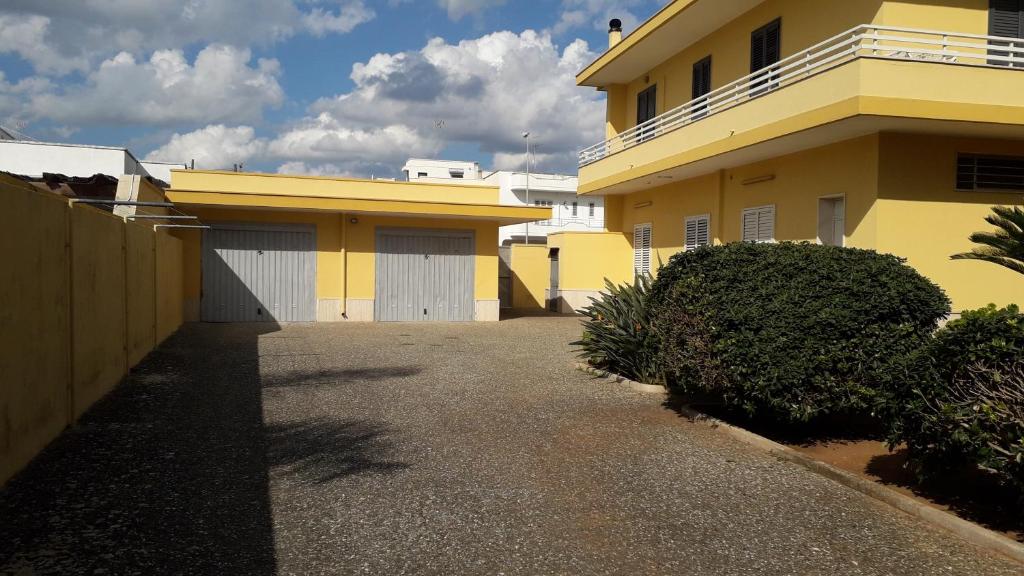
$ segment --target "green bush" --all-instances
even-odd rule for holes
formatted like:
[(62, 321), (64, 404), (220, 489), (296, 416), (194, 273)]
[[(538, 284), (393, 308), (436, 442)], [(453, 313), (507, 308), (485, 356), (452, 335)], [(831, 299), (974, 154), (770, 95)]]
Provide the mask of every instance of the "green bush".
[(687, 394), (717, 397), (728, 406), (743, 408), (750, 416), (763, 416), (787, 425), (833, 414), (859, 415), (867, 413), (884, 394), (892, 362), (919, 348), (950, 310), (945, 293), (898, 258), (869, 251), (800, 243), (766, 244), (738, 243), (676, 254), (662, 270), (652, 288), (652, 304), (656, 310), (655, 329), (662, 341), (659, 358), (669, 384)]
[(1005, 482), (1016, 485), (1024, 495), (1024, 317), (1015, 305), (1001, 310), (991, 306), (984, 309), (968, 312), (939, 331), (928, 344), (908, 359), (903, 371), (903, 385), (897, 389), (892, 407), (890, 445), (907, 444), (913, 465), (921, 478), (926, 479), (951, 471), (976, 466), (996, 473)]
[(657, 362), (658, 341), (651, 328), (651, 309), (649, 305), (650, 275), (636, 277), (635, 283), (617, 286), (606, 280), (606, 290), (597, 298), (591, 298), (592, 305), (580, 311), (589, 319), (584, 321), (583, 339), (572, 344), (580, 348), (579, 356), (591, 365), (640, 382), (651, 383), (660, 381), (661, 377)]

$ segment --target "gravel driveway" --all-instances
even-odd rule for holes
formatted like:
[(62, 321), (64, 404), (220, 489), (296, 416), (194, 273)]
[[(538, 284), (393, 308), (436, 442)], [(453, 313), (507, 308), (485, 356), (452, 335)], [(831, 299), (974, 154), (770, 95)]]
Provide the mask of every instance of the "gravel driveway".
[(0, 573), (25, 574), (706, 574), (899, 574), (1022, 574), (1021, 566), (978, 549), (800, 467), (774, 459), (662, 407), (660, 399), (631, 393), (574, 371), (568, 343), (580, 334), (576, 318), (523, 318), (490, 325), (188, 325), (148, 358), (125, 384), (98, 405), (0, 493)]

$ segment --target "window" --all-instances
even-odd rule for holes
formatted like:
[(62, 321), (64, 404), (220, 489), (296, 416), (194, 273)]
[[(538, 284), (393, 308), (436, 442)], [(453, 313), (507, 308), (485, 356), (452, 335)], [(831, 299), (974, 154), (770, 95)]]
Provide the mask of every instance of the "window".
[(845, 199), (841, 197), (827, 197), (819, 199), (818, 222), (818, 240), (822, 245), (835, 246), (845, 246)]
[(974, 155), (961, 153), (958, 157), (956, 189), (961, 190), (1024, 190), (1024, 157)]
[[(990, 0), (989, 19), (989, 35), (994, 36), (1012, 38), (1024, 38), (1024, 0)], [(988, 63), (992, 65), (1007, 66), (1012, 63), (1002, 60), (992, 59)], [(990, 55), (1000, 57), (1010, 57), (1010, 52), (991, 51)], [(1024, 67), (1024, 62), (1017, 64), (1012, 64), (1016, 67)], [(1024, 55), (1017, 53), (1013, 56), (1020, 59)], [(1024, 45), (1016, 44), (1015, 48), (1024, 48)], [(997, 45), (1010, 45), (997, 42), (992, 42)]]
[[(637, 124), (638, 126), (656, 117), (657, 85), (653, 85), (639, 93), (637, 97)], [(640, 130), (637, 141), (641, 141), (654, 136), (654, 130), (652, 126)]]
[(651, 273), (651, 249), (652, 227), (649, 223), (647, 224), (639, 224), (634, 226), (634, 266), (635, 274), (639, 275)]
[(428, 173), (426, 172), (418, 172), (417, 174), (418, 178), (423, 178), (428, 177)]
[(781, 19), (777, 19), (771, 23), (753, 32), (751, 40), (751, 74), (772, 67), (770, 70), (759, 76), (752, 81), (752, 95), (757, 95), (778, 87), (776, 70), (773, 66), (779, 62), (781, 57)]
[(591, 202), (590, 204), (589, 202), (589, 210), (588, 214), (591, 218), (595, 217), (595, 212), (596, 208), (595, 207), (595, 203)]
[(578, 203), (573, 201), (572, 205), (572, 209), (571, 213), (573, 217), (576, 217), (578, 213)]
[[(709, 56), (694, 64), (693, 68), (692, 91), (692, 97), (695, 101), (711, 92), (711, 56)], [(699, 118), (704, 116), (708, 107), (706, 100), (696, 104), (693, 108), (693, 113), (695, 118)]]
[(458, 179), (463, 179), (464, 177), (464, 170), (450, 169), (449, 172), (451, 178)]
[(756, 242), (760, 243), (773, 242), (774, 238), (775, 207), (771, 205), (744, 209), (742, 215), (742, 240), (746, 242)]
[(689, 251), (697, 249), (697, 248), (710, 245), (710, 215), (701, 215), (686, 218), (685, 223), (684, 251)]

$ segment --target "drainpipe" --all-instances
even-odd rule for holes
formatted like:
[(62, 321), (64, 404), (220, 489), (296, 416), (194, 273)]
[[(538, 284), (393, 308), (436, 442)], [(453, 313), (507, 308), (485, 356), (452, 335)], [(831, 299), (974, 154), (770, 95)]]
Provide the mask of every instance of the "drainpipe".
[(609, 23), (609, 49), (614, 48), (622, 39), (622, 24), (620, 19), (612, 19)]
[(345, 213), (341, 213), (341, 230), (342, 244), (341, 248), (342, 264), (341, 293), (341, 300), (342, 318), (348, 320), (347, 309), (347, 278), (348, 274), (347, 257), (347, 221), (348, 217)]

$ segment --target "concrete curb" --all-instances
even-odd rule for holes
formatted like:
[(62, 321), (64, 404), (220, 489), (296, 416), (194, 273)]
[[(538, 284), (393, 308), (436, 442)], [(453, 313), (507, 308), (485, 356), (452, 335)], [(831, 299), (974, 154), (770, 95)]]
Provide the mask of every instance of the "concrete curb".
[[(784, 460), (797, 464), (811, 471), (889, 505), (930, 524), (950, 532), (975, 545), (1024, 563), (1024, 545), (1004, 536), (952, 514), (929, 506), (880, 484), (814, 459), (786, 446), (704, 414), (687, 406), (681, 406), (678, 411), (695, 422), (700, 422), (721, 430), (736, 439)], [(594, 368), (582, 363), (577, 363), (577, 369), (598, 376), (636, 391), (650, 394), (659, 393), (668, 396), (668, 392), (663, 386), (645, 385)]]
[(636, 392), (647, 394), (661, 395), (668, 396), (668, 391), (664, 386), (660, 385), (643, 384), (602, 370), (597, 369), (584, 363), (576, 363), (576, 369), (596, 377), (601, 378)]

